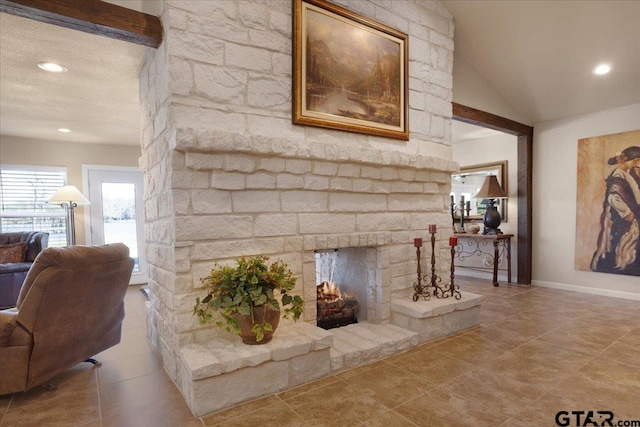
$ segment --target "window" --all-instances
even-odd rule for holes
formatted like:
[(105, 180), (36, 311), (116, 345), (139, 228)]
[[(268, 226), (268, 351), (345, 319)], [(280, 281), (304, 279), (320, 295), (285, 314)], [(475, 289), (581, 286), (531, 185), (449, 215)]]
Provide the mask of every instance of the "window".
[(49, 247), (66, 246), (66, 213), (61, 206), (47, 203), (48, 199), (66, 182), (66, 168), (55, 168), (24, 166), (12, 166), (2, 165), (0, 169), (0, 232), (37, 231), (44, 231), (49, 233)]

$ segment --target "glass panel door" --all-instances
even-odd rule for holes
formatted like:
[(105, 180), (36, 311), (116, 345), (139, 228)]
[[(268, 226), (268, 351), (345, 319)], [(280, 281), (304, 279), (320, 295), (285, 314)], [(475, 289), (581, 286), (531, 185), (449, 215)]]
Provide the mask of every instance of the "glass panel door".
[(143, 184), (143, 174), (140, 170), (125, 171), (119, 170), (88, 170), (88, 177), (90, 208), (90, 242), (86, 242), (94, 245), (114, 243), (123, 243), (129, 247), (130, 255), (135, 261), (131, 284), (147, 283), (146, 266), (144, 258), (144, 217), (142, 200)]

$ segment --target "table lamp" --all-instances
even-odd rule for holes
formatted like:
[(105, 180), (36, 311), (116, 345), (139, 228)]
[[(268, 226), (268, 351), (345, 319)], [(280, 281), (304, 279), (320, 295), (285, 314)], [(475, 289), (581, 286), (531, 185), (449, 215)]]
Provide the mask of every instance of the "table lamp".
[(502, 234), (502, 232), (499, 228), (501, 221), (501, 216), (495, 205), (496, 199), (507, 198), (507, 196), (497, 179), (496, 175), (487, 175), (482, 186), (474, 198), (483, 199), (488, 199), (489, 203), (483, 219), (484, 227), (483, 234), (488, 235)]

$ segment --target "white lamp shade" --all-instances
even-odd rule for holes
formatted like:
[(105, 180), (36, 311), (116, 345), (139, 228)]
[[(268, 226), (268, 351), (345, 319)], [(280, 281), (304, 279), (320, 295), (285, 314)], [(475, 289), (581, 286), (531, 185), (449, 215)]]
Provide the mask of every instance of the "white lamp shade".
[(47, 203), (55, 204), (68, 203), (74, 203), (79, 206), (82, 205), (90, 205), (90, 201), (74, 186), (68, 185), (62, 187), (49, 199)]

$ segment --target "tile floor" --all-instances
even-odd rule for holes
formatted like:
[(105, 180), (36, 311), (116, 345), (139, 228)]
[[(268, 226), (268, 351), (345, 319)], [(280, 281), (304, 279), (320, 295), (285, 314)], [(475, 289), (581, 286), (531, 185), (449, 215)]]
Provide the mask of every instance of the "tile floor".
[(343, 372), (304, 386), (201, 418), (193, 417), (177, 389), (165, 373), (145, 334), (145, 298), (136, 286), (127, 295), (122, 343), (97, 356), (104, 363), (99, 368), (83, 362), (54, 379), (58, 391), (50, 392), (40, 388), (11, 396), (0, 396), (0, 427), (35, 426), (253, 426), (262, 422), (277, 426), (556, 426), (555, 415), (558, 411), (613, 411), (616, 420), (640, 420), (640, 302), (542, 288), (505, 285), (495, 288), (487, 281), (460, 278), (461, 288), (485, 296), (481, 311), (481, 326), (370, 365)]

